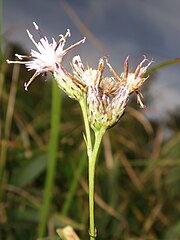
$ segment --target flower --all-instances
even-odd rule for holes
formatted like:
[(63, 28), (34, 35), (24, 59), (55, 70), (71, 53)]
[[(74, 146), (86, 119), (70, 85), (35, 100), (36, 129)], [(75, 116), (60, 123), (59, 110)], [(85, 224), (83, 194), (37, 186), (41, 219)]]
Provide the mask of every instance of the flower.
[[(57, 43), (53, 37), (52, 39), (52, 43), (49, 43), (47, 37), (43, 35), (38, 25), (34, 22), (33, 23), (35, 28), (39, 34), (40, 38), (39, 42), (35, 41), (32, 34), (27, 29), (27, 34), (38, 50), (38, 51), (31, 49), (30, 56), (26, 56), (17, 54), (14, 55), (21, 61), (13, 61), (7, 60), (7, 63), (14, 63), (25, 64), (25, 65), (28, 70), (35, 70), (34, 74), (27, 83), (24, 84), (25, 90), (27, 91), (29, 86), (34, 79), (39, 75), (43, 73), (49, 72), (56, 73), (56, 74), (60, 71), (61, 73), (62, 69), (61, 64), (64, 56), (66, 55), (68, 51), (77, 46), (80, 44), (85, 42), (85, 38), (79, 41), (65, 49), (64, 50), (64, 46), (66, 42), (67, 37), (70, 37), (70, 30), (68, 29), (65, 35), (60, 35), (60, 39)], [(30, 59), (26, 61), (22, 61), (25, 59)]]
[(56, 80), (60, 88), (70, 97), (78, 101), (80, 101), (82, 98), (86, 98), (86, 96), (88, 89), (92, 84), (98, 72), (97, 70), (87, 67), (87, 69), (85, 69), (83, 64), (79, 55), (74, 57), (73, 57), (71, 65), (72, 65), (72, 74), (68, 72), (61, 66), (61, 71), (58, 72), (54, 74)]
[(54, 76), (56, 80), (58, 85), (69, 97), (74, 99), (78, 101), (82, 100), (81, 99), (86, 97), (87, 86), (85, 82), (83, 80), (82, 76), (84, 72), (84, 67), (81, 61), (80, 56), (75, 56), (72, 61), (72, 65), (73, 73), (71, 73), (67, 72), (61, 65), (59, 71), (54, 73)]
[[(96, 130), (102, 127), (109, 128), (118, 122), (124, 113), (129, 97), (132, 93), (136, 93), (137, 97), (137, 101), (140, 105), (140, 107), (144, 107), (142, 100), (142, 95), (139, 90), (142, 85), (147, 79), (149, 77), (144, 77), (148, 68), (152, 63), (152, 59), (150, 62), (144, 55), (144, 58), (136, 68), (134, 72), (129, 72), (129, 57), (127, 57), (124, 63), (124, 71), (119, 76), (115, 71), (106, 58), (100, 58), (97, 70), (89, 67), (85, 69), (83, 64), (79, 55), (74, 57), (71, 64), (72, 68), (72, 73), (69, 73), (62, 65), (63, 57), (73, 48), (84, 42), (85, 38), (79, 41), (65, 49), (64, 48), (67, 37), (70, 37), (70, 30), (68, 29), (65, 35), (61, 35), (59, 40), (57, 43), (53, 37), (50, 44), (47, 37), (43, 35), (38, 26), (34, 21), (33, 23), (35, 28), (40, 36), (39, 43), (35, 41), (32, 34), (27, 30), (28, 35), (38, 50), (38, 51), (31, 49), (30, 56), (15, 54), (20, 61), (13, 61), (7, 60), (8, 63), (15, 63), (24, 64), (28, 70), (35, 70), (35, 73), (25, 85), (25, 90), (27, 90), (32, 81), (41, 73), (52, 72), (53, 75), (58, 85), (69, 97), (79, 101), (83, 98), (87, 100), (87, 106), (88, 118), (92, 128)], [(105, 62), (113, 76), (109, 77), (103, 76)], [(22, 61), (25, 59), (30, 59), (26, 61)], [(147, 66), (144, 62), (148, 62)]]
[(106, 58), (106, 63), (113, 75), (113, 77), (105, 77), (102, 75), (104, 70), (104, 59), (102, 58), (100, 59), (97, 71), (92, 74), (92, 70), (89, 74), (89, 79), (91, 76), (91, 83), (88, 88), (87, 95), (89, 121), (93, 130), (95, 131), (103, 126), (103, 127), (107, 128), (111, 127), (117, 123), (120, 119), (124, 113), (130, 95), (134, 92), (137, 94), (137, 98), (140, 105), (142, 107), (144, 106), (141, 100), (142, 95), (140, 94), (139, 89), (146, 79), (144, 75), (152, 62), (151, 60), (146, 66), (142, 65), (148, 60), (144, 57), (143, 61), (139, 64), (134, 72), (128, 72), (128, 67), (129, 65), (127, 57), (124, 64), (124, 72), (119, 76), (108, 62)]
[(104, 58), (100, 58), (98, 68), (96, 72), (94, 72), (94, 76), (89, 72), (92, 80), (89, 86), (87, 94), (88, 114), (89, 121), (93, 130), (95, 131), (103, 126), (107, 128), (113, 125), (119, 120), (123, 113), (125, 109), (127, 103), (128, 97), (128, 93), (125, 88), (120, 86), (116, 80), (112, 77), (105, 77), (102, 75), (104, 70)]
[[(114, 77), (119, 83), (121, 85), (126, 86), (129, 92), (129, 94), (133, 94), (131, 93), (135, 92), (137, 96), (137, 101), (140, 105), (141, 108), (145, 107), (142, 101), (142, 95), (139, 90), (139, 89), (142, 85), (148, 78), (149, 76), (148, 77), (144, 77), (145, 73), (146, 73), (148, 68), (153, 62), (153, 60), (149, 61), (144, 55), (144, 58), (137, 67), (136, 66), (135, 72), (129, 72), (129, 57), (127, 57), (124, 63), (124, 72), (119, 76), (108, 62), (109, 61), (106, 61), (107, 65), (112, 73)], [(148, 62), (149, 63), (145, 66), (142, 65), (146, 62)]]

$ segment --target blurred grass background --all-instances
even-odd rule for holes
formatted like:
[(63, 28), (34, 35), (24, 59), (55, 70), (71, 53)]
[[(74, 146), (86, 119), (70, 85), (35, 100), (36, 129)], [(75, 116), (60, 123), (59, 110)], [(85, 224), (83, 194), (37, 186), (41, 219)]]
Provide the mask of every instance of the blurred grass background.
[[(180, 147), (179, 114), (170, 114), (168, 127), (172, 135), (167, 139), (164, 134), (163, 122), (151, 122), (145, 118), (137, 106), (133, 106), (135, 101), (132, 101), (120, 123), (106, 133), (96, 169), (96, 225), (101, 239), (157, 239), (178, 240), (180, 236), (179, 207), (179, 184), (180, 176), (179, 172)], [(0, 124), (1, 140), (1, 161), (4, 153), (4, 176), (1, 186), (0, 221), (0, 239), (36, 239), (40, 211), (42, 204), (45, 176), (47, 165), (50, 130), (52, 81), (44, 82), (41, 77), (31, 86), (31, 92), (26, 93), (19, 82), (24, 82), (29, 76), (25, 68), (17, 65), (8, 65), (4, 61), (1, 70), (1, 120)], [(88, 211), (87, 166), (84, 141), (82, 136), (83, 128), (81, 114), (78, 104), (63, 95), (61, 114), (61, 120), (57, 127), (59, 134), (54, 184), (46, 234), (51, 240), (56, 236), (55, 229), (68, 224), (72, 225), (82, 239), (87, 239)], [(16, 46), (9, 46), (8, 58), (12, 59), (15, 52), (20, 52)], [(144, 90), (145, 99), (148, 99), (148, 93)]]
[[(180, 144), (179, 111), (168, 114), (169, 123), (164, 128), (164, 122), (148, 121), (133, 100), (127, 108), (126, 113), (119, 123), (107, 132), (104, 138), (96, 170), (96, 224), (99, 234), (99, 239), (128, 240), (180, 240), (180, 193), (179, 189), (180, 177)], [(1, 55), (0, 90), (0, 147), (1, 153), (0, 166), (2, 179), (0, 184), (0, 239), (5, 240), (25, 239), (29, 240), (37, 238), (40, 215), (42, 206), (48, 160), (49, 146), (51, 127), (52, 81), (44, 82), (41, 76), (35, 81), (28, 93), (23, 90), (23, 83), (32, 75), (22, 66), (14, 65), (7, 65), (5, 59), (14, 59), (14, 52), (23, 53), (23, 49), (16, 45), (9, 45), (5, 51), (5, 55)], [(48, 220), (44, 239), (58, 239), (55, 228), (71, 225), (82, 239), (88, 239), (88, 204), (87, 163), (85, 146), (82, 133), (84, 131), (80, 109), (77, 103), (62, 95), (62, 103), (60, 111), (60, 120), (56, 128), (59, 134), (56, 156), (55, 174), (51, 197)], [(143, 92), (147, 105), (149, 100), (148, 95), (148, 86), (156, 76), (152, 76)], [(166, 131), (172, 133), (167, 136)]]

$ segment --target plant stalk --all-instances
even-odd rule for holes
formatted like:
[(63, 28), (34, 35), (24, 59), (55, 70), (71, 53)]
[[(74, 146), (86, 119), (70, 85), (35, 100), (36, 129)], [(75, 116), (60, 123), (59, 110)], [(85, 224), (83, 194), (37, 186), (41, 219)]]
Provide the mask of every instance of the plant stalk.
[(86, 137), (85, 139), (87, 148), (87, 153), (89, 158), (91, 157), (92, 151), (92, 147), (91, 134), (88, 118), (87, 111), (87, 107), (86, 98), (82, 98), (79, 102), (82, 112), (83, 116), (84, 123), (85, 127)]
[(3, 57), (3, 0), (0, 0), (0, 70), (2, 70), (1, 67), (2, 69)]
[(51, 118), (50, 140), (48, 154), (48, 163), (46, 177), (44, 193), (43, 200), (43, 204), (40, 213), (40, 221), (38, 229), (38, 236), (41, 237), (44, 235), (47, 223), (49, 213), (51, 204), (52, 193), (54, 182), (56, 164), (57, 160), (58, 144), (59, 131), (59, 127), (61, 112), (62, 95), (61, 92), (57, 86), (56, 82), (53, 79), (52, 84), (52, 97)]
[(94, 220), (94, 194), (95, 170), (95, 166), (99, 149), (101, 144), (102, 138), (106, 130), (106, 128), (102, 127), (101, 129), (96, 132), (95, 133), (95, 141), (93, 150), (92, 155), (93, 156), (89, 157), (89, 220), (90, 228), (89, 230), (90, 240), (94, 240), (95, 239), (97, 234), (96, 232)]

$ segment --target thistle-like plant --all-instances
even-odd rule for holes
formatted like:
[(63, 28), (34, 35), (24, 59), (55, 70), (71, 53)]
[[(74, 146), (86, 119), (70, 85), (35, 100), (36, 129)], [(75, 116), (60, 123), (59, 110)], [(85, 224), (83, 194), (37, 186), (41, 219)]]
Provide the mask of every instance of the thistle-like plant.
[[(31, 50), (30, 56), (27, 56), (16, 54), (18, 61), (13, 61), (7, 60), (8, 63), (16, 63), (25, 64), (28, 70), (35, 70), (34, 74), (28, 82), (24, 85), (26, 91), (35, 78), (40, 74), (48, 72), (52, 73), (60, 89), (62, 89), (69, 97), (74, 99), (79, 102), (82, 112), (85, 128), (85, 141), (87, 148), (89, 176), (89, 225), (90, 223), (89, 235), (91, 240), (96, 239), (96, 230), (94, 222), (94, 189), (95, 167), (97, 156), (102, 139), (103, 136), (107, 129), (115, 125), (120, 120), (124, 113), (130, 96), (132, 93), (136, 93), (137, 97), (137, 101), (140, 105), (140, 107), (144, 107), (142, 100), (142, 95), (139, 90), (143, 83), (148, 79), (144, 76), (152, 61), (148, 61), (144, 55), (144, 58), (137, 67), (134, 72), (129, 72), (129, 57), (127, 57), (124, 63), (124, 71), (119, 76), (109, 63), (107, 58), (100, 58), (97, 69), (93, 69), (89, 67), (85, 68), (81, 60), (80, 56), (74, 56), (71, 63), (72, 69), (72, 73), (68, 72), (62, 65), (63, 57), (73, 48), (84, 42), (85, 38), (72, 45), (64, 50), (64, 47), (67, 39), (70, 35), (69, 29), (65, 35), (60, 35), (60, 39), (56, 42), (54, 38), (52, 38), (52, 43), (49, 43), (48, 39), (43, 35), (36, 23), (33, 23), (40, 36), (40, 41), (36, 43), (31, 33), (27, 30), (28, 35), (39, 51)], [(104, 76), (104, 69), (106, 65), (112, 75), (113, 76)], [(95, 135), (93, 139), (90, 129), (91, 127)], [(92, 143), (92, 139), (95, 141)], [(27, 59), (27, 61), (22, 60)]]

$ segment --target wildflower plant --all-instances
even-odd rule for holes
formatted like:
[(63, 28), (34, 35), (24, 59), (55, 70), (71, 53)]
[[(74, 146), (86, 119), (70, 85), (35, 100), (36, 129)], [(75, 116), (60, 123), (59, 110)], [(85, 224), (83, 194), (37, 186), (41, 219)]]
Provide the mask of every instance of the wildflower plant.
[[(85, 68), (83, 64), (80, 56), (74, 56), (71, 63), (72, 71), (68, 72), (63, 66), (63, 58), (70, 50), (85, 42), (85, 38), (79, 41), (65, 49), (64, 48), (67, 38), (70, 37), (70, 30), (67, 30), (66, 35), (61, 35), (57, 43), (53, 37), (51, 44), (48, 40), (42, 33), (38, 25), (34, 22), (34, 26), (40, 37), (39, 43), (35, 41), (32, 34), (27, 30), (28, 35), (36, 47), (38, 51), (32, 49), (29, 56), (15, 54), (18, 59), (17, 61), (13, 61), (7, 60), (8, 63), (15, 63), (24, 64), (28, 70), (34, 70), (35, 72), (28, 82), (24, 84), (25, 90), (27, 91), (30, 85), (38, 75), (43, 74), (47, 72), (51, 72), (59, 88), (63, 90), (69, 97), (79, 102), (82, 112), (85, 128), (85, 133), (84, 137), (87, 148), (88, 162), (89, 186), (89, 222), (90, 226), (89, 231), (90, 240), (96, 239), (96, 230), (94, 222), (94, 191), (95, 167), (97, 156), (103, 136), (107, 129), (118, 123), (124, 113), (131, 94), (134, 93), (137, 95), (137, 101), (142, 109), (144, 106), (142, 99), (142, 95), (140, 92), (140, 88), (147, 79), (149, 77), (144, 77), (146, 72), (153, 60), (149, 61), (144, 55), (144, 58), (136, 68), (134, 72), (129, 72), (129, 57), (127, 57), (124, 63), (124, 71), (118, 75), (105, 57), (100, 59), (96, 70), (89, 67)], [(104, 68), (107, 67), (112, 76), (104, 76)], [(94, 139), (92, 135), (90, 128), (94, 131)], [(91, 142), (93, 138), (95, 142)]]

